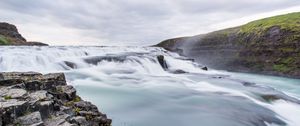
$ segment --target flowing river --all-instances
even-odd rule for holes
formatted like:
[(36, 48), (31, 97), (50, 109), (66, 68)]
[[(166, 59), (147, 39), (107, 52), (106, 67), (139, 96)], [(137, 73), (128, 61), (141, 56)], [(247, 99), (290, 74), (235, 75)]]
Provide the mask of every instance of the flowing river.
[[(151, 47), (65, 47), (38, 47), (6, 46), (0, 48), (0, 72), (17, 71), (21, 72), (28, 71), (34, 71), (42, 73), (59, 72), (65, 72), (68, 84), (74, 85), (80, 95), (84, 100), (88, 100), (97, 105), (99, 109), (108, 115), (113, 121), (113, 126), (300, 126), (300, 80), (287, 78), (261, 75), (229, 72), (210, 69), (207, 71), (201, 69), (202, 65), (191, 61), (174, 53), (169, 52), (161, 48)], [(157, 55), (164, 55), (169, 70), (164, 70), (159, 63), (157, 59)]]

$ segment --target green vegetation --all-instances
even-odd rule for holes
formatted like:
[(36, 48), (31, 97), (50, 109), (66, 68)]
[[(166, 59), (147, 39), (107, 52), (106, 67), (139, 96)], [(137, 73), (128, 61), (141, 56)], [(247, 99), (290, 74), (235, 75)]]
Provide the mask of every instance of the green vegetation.
[[(291, 13), (267, 18), (250, 22), (244, 25), (217, 31), (206, 34), (189, 37), (183, 37), (166, 40), (156, 45), (171, 51), (177, 51), (177, 49), (184, 49), (194, 57), (196, 56), (201, 58), (208, 63), (211, 61), (216, 62), (220, 61), (222, 63), (212, 64), (212, 66), (233, 71), (239, 71), (234, 68), (242, 68), (246, 71), (268, 73), (275, 75), (284, 75), (296, 77), (300, 77), (300, 44), (299, 46), (300, 38), (300, 12)], [(192, 42), (193, 47), (186, 46), (183, 42)], [(213, 57), (223, 57), (227, 61), (216, 58)], [(213, 49), (215, 53), (208, 53), (212, 51)]]
[(251, 22), (245, 25), (241, 26), (240, 32), (243, 33), (257, 33), (259, 34), (264, 32), (268, 29), (274, 26), (277, 26), (281, 28), (282, 29), (286, 29), (292, 31), (296, 31), (296, 32), (300, 31), (300, 12), (295, 12), (297, 13), (293, 13), (282, 15), (272, 17), (259, 20)]
[(75, 113), (79, 114), (78, 113), (82, 110), (80, 108), (76, 107), (74, 109)]
[(291, 70), (292, 68), (288, 66), (285, 64), (275, 64), (274, 66), (273, 64), (273, 68), (275, 71), (282, 72), (287, 72)]
[(74, 100), (73, 101), (73, 102), (77, 102), (81, 101), (81, 98), (78, 96), (76, 96)]
[(6, 39), (8, 38), (4, 37), (6, 36), (0, 35), (0, 45), (8, 45), (10, 43), (9, 40)]
[(6, 100), (12, 99), (12, 97), (7, 95), (5, 95), (4, 98)]

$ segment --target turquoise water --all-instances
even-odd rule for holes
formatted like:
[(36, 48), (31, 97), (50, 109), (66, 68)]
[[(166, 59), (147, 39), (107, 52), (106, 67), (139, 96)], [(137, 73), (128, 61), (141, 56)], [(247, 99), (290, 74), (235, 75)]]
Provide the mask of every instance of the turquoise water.
[[(206, 71), (201, 70), (201, 65), (187, 60), (174, 53), (168, 52), (160, 48), (144, 47), (0, 47), (0, 71), (35, 71), (44, 73), (55, 72), (64, 72), (67, 78), (68, 84), (74, 85), (78, 93), (84, 100), (88, 100), (97, 105), (99, 109), (113, 119), (113, 126), (218, 126), (300, 126), (300, 106), (300, 80), (296, 79), (250, 74), (229, 72), (210, 69)], [(161, 67), (157, 60), (157, 55), (164, 55), (167, 64), (169, 69), (166, 71)], [(173, 74), (174, 70), (182, 70), (187, 72), (182, 74)], [(270, 97), (275, 97), (276, 100), (264, 99)]]

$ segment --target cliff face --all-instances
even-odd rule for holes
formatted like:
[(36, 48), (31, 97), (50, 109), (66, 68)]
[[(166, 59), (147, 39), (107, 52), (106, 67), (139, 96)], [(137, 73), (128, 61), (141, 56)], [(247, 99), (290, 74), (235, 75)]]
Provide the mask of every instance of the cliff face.
[(203, 64), (214, 68), (235, 71), (250, 72), (267, 74), (287, 76), (300, 78), (300, 12), (277, 16), (256, 21), (251, 22), (245, 25), (218, 31), (202, 35), (165, 40), (157, 45), (171, 51), (178, 51), (182, 54), (190, 57)]
[(17, 26), (15, 26), (11, 24), (0, 22), (0, 45), (48, 45), (43, 43), (37, 42), (27, 42), (25, 38), (19, 33), (16, 27)]

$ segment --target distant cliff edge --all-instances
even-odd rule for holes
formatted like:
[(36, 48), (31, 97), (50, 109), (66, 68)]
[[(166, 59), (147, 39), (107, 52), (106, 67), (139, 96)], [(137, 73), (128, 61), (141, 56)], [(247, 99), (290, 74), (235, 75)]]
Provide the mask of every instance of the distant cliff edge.
[(206, 34), (188, 37), (176, 38), (166, 40), (156, 45), (156, 46), (164, 48), (171, 51), (175, 51), (183, 55), (193, 58), (198, 62), (208, 66), (214, 68), (232, 71), (258, 73), (283, 76), (300, 78), (300, 12), (293, 13), (267, 18), (255, 21), (249, 23), (241, 26), (218, 31)]
[(42, 46), (46, 46), (48, 45), (40, 42), (27, 42), (25, 38), (19, 33), (16, 27), (16, 26), (13, 25), (8, 23), (0, 22), (0, 45), (33, 45)]

